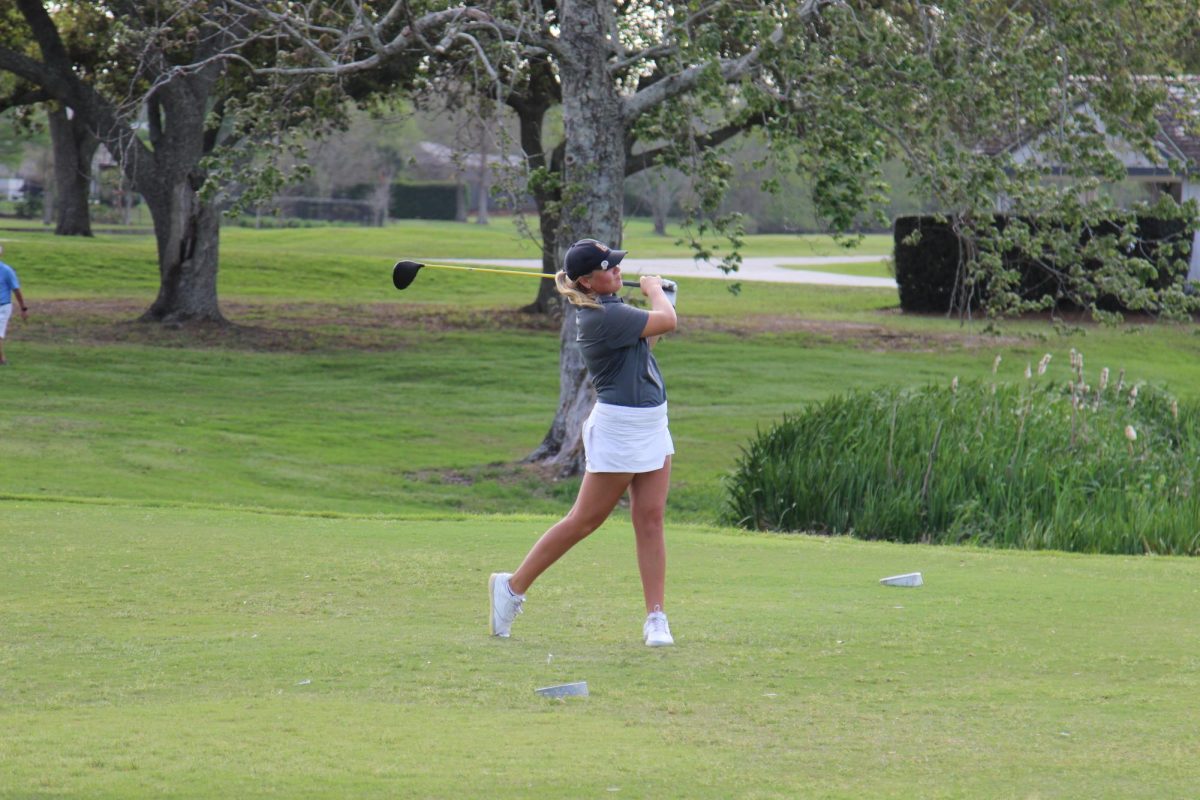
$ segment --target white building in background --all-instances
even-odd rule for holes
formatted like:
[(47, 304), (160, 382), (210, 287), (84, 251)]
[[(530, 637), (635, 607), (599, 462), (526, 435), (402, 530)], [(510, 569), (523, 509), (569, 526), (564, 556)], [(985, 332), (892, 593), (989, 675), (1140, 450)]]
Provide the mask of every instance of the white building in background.
[[(1200, 201), (1200, 76), (1184, 76), (1168, 86), (1168, 98), (1156, 115), (1159, 123), (1159, 133), (1155, 138), (1155, 154), (1151, 157), (1138, 152), (1118, 137), (1108, 137), (1108, 145), (1121, 159), (1131, 182), (1146, 184), (1157, 191), (1170, 193), (1176, 202)], [(1039, 156), (1039, 143), (1045, 140), (1044, 136), (1028, 143), (1012, 145), (1000, 145), (989, 148), (990, 153), (1009, 152), (1017, 164), (1035, 163), (1052, 172), (1062, 168)], [(1200, 281), (1200, 228), (1194, 232), (1188, 275), (1189, 280)], [(1089, 106), (1083, 106), (1076, 110), (1093, 117), (1099, 131), (1106, 131), (1105, 126)], [(1004, 210), (1005, 204), (1002, 199), (998, 205)]]
[(0, 177), (0, 199), (8, 201), (19, 201), (24, 199), (25, 181), (23, 178), (15, 177)]

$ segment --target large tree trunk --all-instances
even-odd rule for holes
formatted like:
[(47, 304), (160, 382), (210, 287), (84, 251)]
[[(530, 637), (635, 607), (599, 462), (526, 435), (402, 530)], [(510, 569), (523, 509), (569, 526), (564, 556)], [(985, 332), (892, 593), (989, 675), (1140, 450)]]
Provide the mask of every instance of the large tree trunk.
[(674, 201), (674, 194), (665, 177), (661, 180), (655, 181), (653, 191), (652, 211), (654, 230), (655, 235), (666, 236), (666, 227), (669, 213)]
[[(568, 244), (580, 238), (595, 237), (615, 247), (620, 246), (625, 165), (625, 128), (620, 97), (606, 67), (609, 54), (605, 17), (607, 0), (566, 0), (560, 5), (561, 39), (566, 55), (561, 61), (562, 95), (566, 147), (564, 163), (564, 201), (554, 262), (560, 264)], [(544, 440), (528, 460), (553, 468), (559, 476), (579, 474), (585, 466), (580, 430), (595, 400), (575, 336), (575, 313), (564, 313), (560, 360), (560, 401), (556, 416)]]
[(69, 115), (64, 107), (56, 103), (51, 105), (48, 116), (54, 157), (54, 169), (56, 236), (92, 236), (89, 202), (92, 159), (99, 144), (98, 139), (77, 114)]
[(653, 231), (656, 236), (666, 236), (666, 228), (667, 216), (666, 209), (662, 203), (655, 203), (652, 208), (653, 224)]
[(153, 219), (158, 246), (160, 286), (156, 300), (141, 317), (141, 321), (167, 323), (206, 322), (226, 323), (218, 307), (217, 288), (220, 213), (213, 205), (201, 201), (185, 179), (167, 191), (154, 193), (146, 198)]
[(217, 302), (217, 282), (220, 214), (211, 202), (202, 200), (200, 193), (208, 176), (200, 164), (213, 143), (203, 124), (210, 94), (219, 70), (207, 69), (172, 80), (151, 96), (147, 104), (147, 128), (153, 152), (135, 151), (125, 171), (134, 178), (134, 185), (144, 197), (153, 218), (159, 258), (160, 286), (157, 298), (142, 316), (141, 321), (168, 323), (207, 322), (225, 323)]

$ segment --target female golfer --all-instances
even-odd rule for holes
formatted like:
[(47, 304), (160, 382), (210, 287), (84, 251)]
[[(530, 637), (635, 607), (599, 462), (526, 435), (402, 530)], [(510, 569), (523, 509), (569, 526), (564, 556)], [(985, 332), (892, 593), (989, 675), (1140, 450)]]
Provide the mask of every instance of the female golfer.
[(657, 276), (643, 276), (639, 286), (651, 305), (649, 312), (627, 305), (617, 294), (623, 285), (619, 265), (625, 254), (591, 238), (574, 243), (567, 251), (564, 270), (556, 274), (557, 289), (577, 308), (578, 339), (598, 400), (582, 429), (587, 468), (574, 506), (566, 516), (542, 535), (514, 573), (492, 573), (489, 582), (491, 635), (506, 637), (531, 585), (550, 566), (604, 522), (628, 488), (647, 617), (643, 629), (644, 643), (650, 646), (673, 645), (664, 605), (666, 556), (663, 521), (674, 448), (668, 428), (666, 395), (662, 378), (651, 350), (658, 337), (676, 329), (676, 313)]

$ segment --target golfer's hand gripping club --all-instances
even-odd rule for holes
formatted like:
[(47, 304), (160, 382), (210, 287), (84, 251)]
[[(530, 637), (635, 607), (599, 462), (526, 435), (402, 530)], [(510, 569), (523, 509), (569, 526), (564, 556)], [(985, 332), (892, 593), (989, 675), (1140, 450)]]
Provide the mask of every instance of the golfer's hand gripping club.
[[(668, 300), (673, 308), (676, 306), (677, 292), (677, 286), (675, 283), (665, 279), (660, 276), (645, 276), (655, 278), (658, 282)], [(647, 293), (641, 282), (626, 281), (622, 280), (623, 285), (628, 286), (641, 288), (643, 293)]]

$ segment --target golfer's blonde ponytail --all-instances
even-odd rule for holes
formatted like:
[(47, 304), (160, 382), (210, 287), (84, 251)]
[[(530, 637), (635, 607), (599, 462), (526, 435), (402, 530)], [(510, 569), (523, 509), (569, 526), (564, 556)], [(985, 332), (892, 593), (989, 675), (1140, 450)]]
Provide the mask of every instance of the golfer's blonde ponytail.
[(558, 271), (555, 276), (556, 290), (572, 304), (576, 306), (598, 308), (602, 307), (594, 298), (594, 296), (581, 289), (578, 284), (570, 279), (564, 271)]

